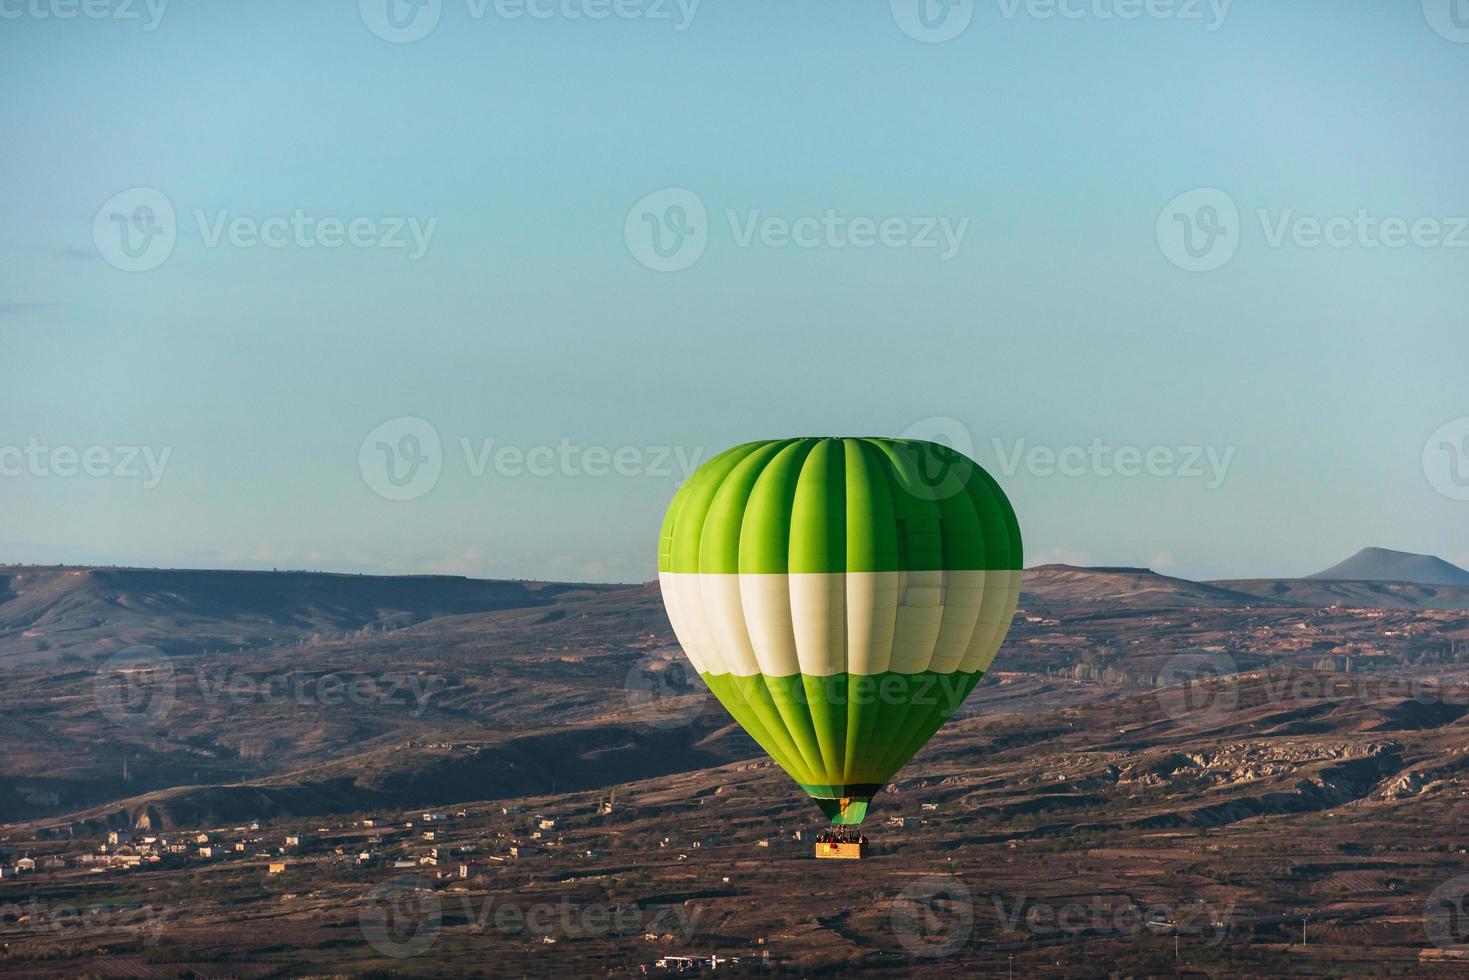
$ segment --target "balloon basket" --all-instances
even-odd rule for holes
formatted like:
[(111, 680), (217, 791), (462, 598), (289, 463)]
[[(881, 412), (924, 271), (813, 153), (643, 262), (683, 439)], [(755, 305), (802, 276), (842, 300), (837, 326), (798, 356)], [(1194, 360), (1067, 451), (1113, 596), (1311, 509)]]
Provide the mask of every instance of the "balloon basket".
[(867, 856), (867, 845), (866, 841), (841, 843), (835, 842), (818, 842), (815, 846), (815, 857), (819, 859), (852, 860), (859, 860)]

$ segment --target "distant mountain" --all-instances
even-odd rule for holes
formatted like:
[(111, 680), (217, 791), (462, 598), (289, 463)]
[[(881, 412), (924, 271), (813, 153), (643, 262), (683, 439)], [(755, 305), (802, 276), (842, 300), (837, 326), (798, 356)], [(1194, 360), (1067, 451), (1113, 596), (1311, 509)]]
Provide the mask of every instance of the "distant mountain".
[(599, 587), (469, 579), (451, 576), (372, 576), (295, 572), (0, 566), (0, 660), (82, 660), (103, 656), (132, 645), (153, 645), (170, 654), (258, 647), (404, 627), (438, 617), (547, 605), (563, 592)]
[(1211, 583), (1218, 586), (1302, 607), (1338, 606), (1360, 609), (1469, 609), (1469, 572), (1436, 557), (1376, 548), (1366, 548), (1341, 563), (1303, 578), (1225, 580)]
[[(589, 788), (755, 758), (755, 744), (737, 731), (688, 668), (665, 614), (657, 585), (575, 586), (438, 577), (0, 566), (0, 745), (21, 747), (0, 754), (0, 825), (75, 813), (103, 821), (121, 813), (156, 827), (397, 808)], [(1352, 609), (1469, 608), (1469, 587), (1299, 579), (1230, 584), (1192, 582), (1143, 568), (1046, 565), (1024, 571), (1019, 617), (998, 663), (1004, 675), (976, 696), (986, 709), (1022, 715), (1076, 696), (1110, 701), (1116, 684), (1152, 687), (1179, 651), (1225, 651), (1242, 672), (1280, 663), (1299, 668), (1368, 648), (1383, 651), (1373, 665), (1440, 664), (1469, 633), (1469, 617), (1396, 617), (1390, 625)], [(135, 644), (153, 644), (170, 655), (161, 681), (144, 672), (124, 686), (114, 655)], [(1307, 735), (1353, 728), (1312, 708), (1291, 729)], [(1164, 719), (1168, 739), (1192, 737)], [(1010, 743), (995, 729), (983, 744)], [(158, 717), (131, 710), (157, 704)]]
[(1469, 572), (1437, 557), (1372, 547), (1367, 547), (1339, 564), (1305, 577), (1316, 580), (1371, 582), (1401, 582), (1428, 585), (1453, 586), (1469, 586)]

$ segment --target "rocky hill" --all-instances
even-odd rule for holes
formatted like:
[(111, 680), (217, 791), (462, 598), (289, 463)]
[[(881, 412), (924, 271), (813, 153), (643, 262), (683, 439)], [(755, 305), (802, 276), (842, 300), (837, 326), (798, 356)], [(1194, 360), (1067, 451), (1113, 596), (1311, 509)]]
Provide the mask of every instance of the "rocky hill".
[(1368, 546), (1340, 563), (1306, 577), (1314, 580), (1400, 582), (1433, 585), (1469, 587), (1469, 571), (1434, 556), (1410, 553)]

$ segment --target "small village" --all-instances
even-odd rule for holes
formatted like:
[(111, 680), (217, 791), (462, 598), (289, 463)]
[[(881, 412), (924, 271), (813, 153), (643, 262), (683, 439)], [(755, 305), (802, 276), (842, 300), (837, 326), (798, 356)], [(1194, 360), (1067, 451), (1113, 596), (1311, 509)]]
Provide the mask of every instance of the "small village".
[[(347, 910), (368, 909), (387, 890), (430, 896), (447, 930), (452, 908), (494, 900), (499, 908), (493, 921), (470, 926), (497, 945), (509, 942), (528, 950), (584, 941), (601, 928), (649, 951), (625, 964), (638, 975), (766, 971), (782, 961), (776, 936), (707, 945), (698, 933), (706, 924), (686, 912), (696, 900), (738, 896), (743, 878), (765, 885), (778, 868), (819, 854), (826, 832), (805, 824), (769, 832), (766, 820), (753, 820), (732, 839), (704, 820), (678, 820), (685, 832), (643, 832), (655, 823), (619, 804), (613, 795), (602, 799), (584, 795), (553, 809), (510, 803), (301, 822), (256, 820), (229, 827), (152, 829), (57, 827), (31, 841), (0, 840), (0, 940), (105, 936), (117, 930), (142, 934), (143, 954), (167, 946), (169, 936), (220, 913), (230, 894), (276, 903), (289, 915), (307, 915), (347, 894), (358, 896)], [(925, 801), (916, 815), (887, 817), (886, 826), (912, 830), (939, 816), (940, 804)], [(769, 777), (768, 763), (732, 767), (749, 778)], [(584, 919), (605, 907), (613, 922), (589, 930)], [(666, 881), (650, 895), (637, 893), (650, 872)], [(506, 907), (525, 911), (525, 922), (499, 920)], [(530, 920), (533, 909), (555, 909), (540, 926)], [(192, 897), (186, 904), (168, 898), (182, 885)], [(737, 796), (738, 787), (724, 787), (718, 795)], [(668, 882), (682, 882), (682, 891), (667, 892)], [(128, 944), (107, 944), (121, 952)]]

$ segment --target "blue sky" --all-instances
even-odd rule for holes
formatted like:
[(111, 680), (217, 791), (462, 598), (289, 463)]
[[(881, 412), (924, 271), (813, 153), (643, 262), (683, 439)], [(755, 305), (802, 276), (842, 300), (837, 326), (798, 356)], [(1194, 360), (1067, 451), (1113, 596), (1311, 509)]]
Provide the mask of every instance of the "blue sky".
[[(804, 434), (935, 434), (969, 447), (1010, 493), (1026, 531), (1028, 560), (1147, 565), (1194, 577), (1307, 573), (1369, 544), (1429, 552), (1469, 565), (1469, 441), (1469, 252), (1466, 112), (1469, 32), (1427, 3), (1167, 3), (1127, 20), (1128, 0), (1068, 0), (1055, 17), (1043, 0), (960, 4), (968, 26), (941, 44), (915, 38), (902, 3), (625, 1), (561, 0), (524, 10), (512, 0), (439, 0), (417, 14), (439, 18), (419, 40), (390, 40), (385, 1), (229, 4), (92, 0), (94, 17), (61, 18), (68, 0), (0, 2), (0, 300), (0, 559), (631, 580), (652, 577), (658, 520), (687, 462), (751, 438)], [(398, 24), (426, 25), (398, 0)]]

